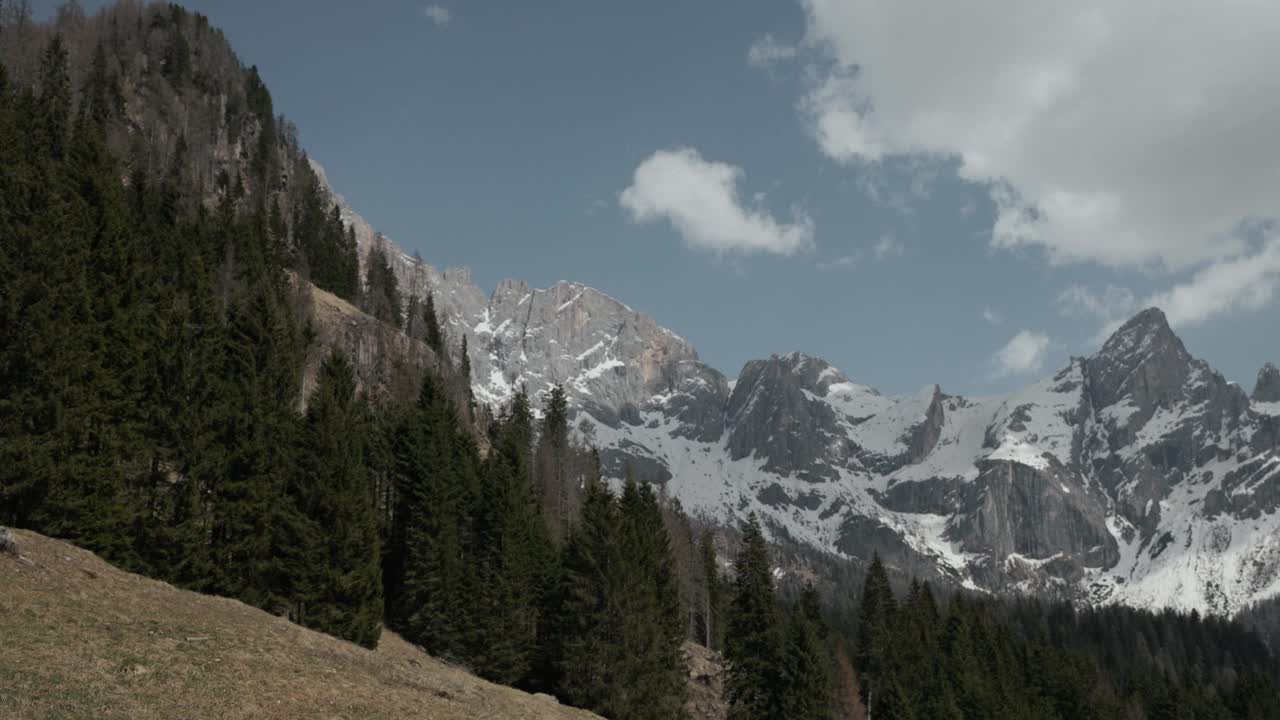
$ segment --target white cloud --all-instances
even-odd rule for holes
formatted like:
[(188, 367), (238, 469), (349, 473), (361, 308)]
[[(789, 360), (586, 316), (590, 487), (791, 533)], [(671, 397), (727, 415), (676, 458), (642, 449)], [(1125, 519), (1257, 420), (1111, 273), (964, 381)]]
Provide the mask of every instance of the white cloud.
[(1046, 334), (1024, 330), (1017, 334), (992, 357), (993, 370), (992, 375), (995, 379), (1038, 370), (1043, 365), (1051, 340)]
[(780, 61), (792, 59), (797, 55), (797, 49), (793, 46), (779, 43), (769, 34), (765, 34), (754, 42), (748, 51), (748, 61), (751, 66), (767, 68)]
[(1154, 294), (1145, 301), (1144, 306), (1156, 306), (1163, 309), (1171, 325), (1180, 326), (1198, 324), (1218, 315), (1234, 310), (1260, 310), (1272, 301), (1280, 284), (1280, 238), (1268, 238), (1255, 252), (1211, 264), (1192, 275), (1190, 279), (1165, 291)]
[(444, 26), (449, 24), (452, 19), (452, 12), (447, 8), (440, 5), (428, 5), (422, 9), (423, 15), (437, 26)]
[(890, 255), (901, 256), (904, 251), (904, 246), (890, 234), (884, 234), (873, 247), (873, 251), (877, 260), (881, 260)]
[(1060, 315), (1070, 318), (1085, 318), (1095, 320), (1099, 326), (1099, 330), (1089, 341), (1095, 345), (1100, 345), (1131, 316), (1137, 312), (1138, 300), (1130, 289), (1109, 284), (1103, 291), (1099, 292), (1078, 283), (1069, 287), (1057, 296), (1056, 302)]
[(1092, 340), (1101, 342), (1141, 308), (1158, 307), (1162, 309), (1171, 325), (1183, 327), (1198, 324), (1235, 310), (1258, 310), (1268, 305), (1280, 289), (1280, 237), (1272, 236), (1265, 239), (1251, 252), (1208, 264), (1171, 288), (1150, 294), (1140, 300), (1127, 288), (1109, 285), (1100, 293), (1081, 285), (1072, 285), (1056, 298), (1060, 313), (1067, 317), (1091, 317), (1099, 322), (1100, 329)]
[(738, 183), (745, 173), (739, 168), (729, 164), (704, 160), (694, 148), (657, 151), (637, 167), (631, 186), (620, 192), (619, 202), (637, 223), (666, 219), (677, 229), (690, 247), (722, 254), (733, 253), (750, 254), (760, 252), (789, 255), (813, 247), (814, 223), (801, 209), (793, 208), (792, 222), (780, 222), (760, 205), (759, 197), (750, 205), (744, 205), (738, 193)]
[(799, 0), (809, 15), (805, 46), (822, 54), (815, 81), (799, 105), (822, 151), (839, 162), (870, 166), (898, 156), (956, 160), (961, 177), (988, 185), (997, 211), (990, 242), (996, 247), (1043, 247), (1053, 262), (1094, 262), (1109, 266), (1189, 270), (1247, 252), (1249, 242), (1234, 230), (1242, 217), (1271, 217), (1280, 212), (1280, 72), (1280, 4), (1242, 1), (1207, 3), (1196, 0), (1104, 0), (1086, 5), (1045, 0), (992, 0), (982, 3), (927, 3), (922, 0)]
[(1057, 303), (1060, 314), (1066, 317), (1094, 317), (1104, 321), (1123, 320), (1136, 311), (1137, 301), (1132, 291), (1127, 288), (1109, 285), (1101, 292), (1097, 292), (1083, 285), (1076, 284), (1069, 287), (1058, 296)]
[(819, 261), (816, 265), (819, 270), (826, 270), (852, 267), (856, 265), (859, 259), (859, 254), (855, 252), (851, 254), (842, 256), (829, 261)]
[(1002, 314), (988, 307), (984, 307), (982, 314), (984, 321), (990, 325), (995, 326), (1003, 325), (1004, 319)]

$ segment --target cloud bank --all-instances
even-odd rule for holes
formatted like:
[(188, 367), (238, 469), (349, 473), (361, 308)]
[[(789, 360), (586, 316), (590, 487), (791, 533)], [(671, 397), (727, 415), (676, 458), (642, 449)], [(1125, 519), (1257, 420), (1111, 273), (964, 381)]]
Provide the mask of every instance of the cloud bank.
[[(892, 155), (957, 160), (961, 177), (989, 185), (997, 213), (990, 242), (996, 247), (1042, 247), (1052, 262), (1094, 262), (1113, 267), (1138, 267), (1183, 271), (1226, 261), (1226, 274), (1251, 248), (1236, 228), (1244, 218), (1274, 216), (1280, 208), (1280, 72), (1280, 4), (1231, 0), (1221, 3), (1174, 0), (1105, 1), (1086, 5), (1035, 0), (991, 0), (980, 3), (925, 3), (920, 0), (800, 0), (808, 15), (805, 44), (822, 58), (800, 108), (822, 152), (841, 163), (875, 164)], [(1177, 304), (1190, 295), (1173, 290), (1167, 300)], [(1246, 306), (1265, 294), (1261, 290), (1242, 299)], [(1213, 285), (1211, 278), (1200, 278), (1198, 287)]]

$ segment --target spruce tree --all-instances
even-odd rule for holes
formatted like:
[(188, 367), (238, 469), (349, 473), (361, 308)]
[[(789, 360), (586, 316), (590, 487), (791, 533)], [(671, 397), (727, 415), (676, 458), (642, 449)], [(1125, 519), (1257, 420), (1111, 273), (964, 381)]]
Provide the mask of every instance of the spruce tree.
[(709, 649), (716, 650), (722, 648), (724, 631), (722, 626), (725, 618), (725, 582), (719, 570), (713, 533), (709, 529), (703, 531), (699, 544), (699, 550), (703, 580), (703, 596), (700, 610), (701, 627), (700, 640)]
[(526, 392), (520, 389), (497, 425), (495, 441), (482, 473), (479, 504), (476, 515), (476, 531), (481, 550), (478, 569), (484, 586), (485, 607), (477, 632), (475, 665), (479, 673), (494, 681), (513, 684), (527, 680), (533, 671), (540, 642), (542, 615), (554, 587), (556, 558), (530, 475), (532, 417)]
[(896, 606), (893, 592), (880, 556), (876, 553), (867, 571), (859, 614), (855, 652), (855, 663), (861, 678), (861, 687), (864, 694), (863, 703), (870, 705), (879, 682), (887, 673), (887, 661)]
[(65, 159), (70, 141), (70, 124), (73, 117), (72, 108), (72, 88), (70, 79), (68, 54), (64, 40), (60, 34), (55, 34), (49, 43), (42, 59), (39, 74), (39, 94), (34, 126), (37, 136), (37, 146), (52, 160), (56, 162)]
[(756, 516), (752, 513), (745, 529), (740, 552), (735, 564), (736, 574), (725, 644), (725, 658), (727, 662), (726, 699), (729, 704), (729, 716), (735, 720), (762, 720), (784, 717), (781, 693), (784, 683), (782, 672), (782, 640), (779, 613), (775, 597), (768, 549)]
[(474, 418), (476, 407), (471, 375), (472, 371), (469, 354), (468, 339), (467, 335), (463, 333), (460, 352), (461, 356), (459, 370), (459, 375), (460, 379), (463, 384), (467, 407), (470, 413), (470, 417)]
[(649, 485), (640, 485), (628, 474), (619, 502), (619, 544), (623, 559), (616, 602), (621, 605), (623, 615), (621, 676), (627, 679), (615, 711), (617, 717), (658, 720), (677, 716), (684, 701), (686, 674), (680, 649), (685, 627), (671, 544), (657, 498)]
[(831, 661), (823, 644), (826, 628), (820, 613), (818, 595), (812, 584), (806, 584), (797, 604), (790, 613), (787, 621), (783, 671), (784, 695), (782, 702), (785, 717), (800, 720), (818, 720), (831, 718)]
[(686, 674), (680, 650), (684, 630), (673, 560), (660, 507), (652, 490), (628, 478), (620, 499), (615, 499), (601, 481), (593, 479), (587, 482), (580, 520), (571, 531), (563, 555), (563, 573), (557, 609), (557, 652), (561, 694), (571, 703), (619, 720), (657, 720), (680, 716), (685, 693)]
[(425, 340), (427, 344), (442, 360), (445, 354), (444, 334), (440, 324), (440, 320), (436, 310), (433, 292), (428, 291), (423, 310), (423, 317), (425, 324)]
[(23, 206), (26, 226), (6, 239), (10, 261), (22, 269), (10, 290), (17, 323), (5, 363), (11, 386), (0, 406), (10, 419), (0, 422), (16, 433), (5, 445), (4, 496), (13, 498), (14, 515), (41, 531), (76, 541), (131, 569), (141, 567), (128, 533), (139, 509), (129, 491), (139, 472), (135, 461), (141, 416), (131, 364), (140, 349), (131, 341), (137, 326), (130, 298), (136, 282), (128, 251), (132, 241), (123, 194), (103, 137), (104, 116), (92, 113), (90, 103), (82, 103), (73, 128), (67, 50), (57, 35), (48, 46), (41, 65), (38, 96), (27, 95), (26, 141), (31, 162), (17, 177), (17, 195), (8, 201)]
[(471, 394), (471, 364), (469, 356), (468, 337), (464, 334), (462, 339), (460, 369), (459, 371), (462, 378), (467, 384), (469, 398)]
[(363, 305), (365, 310), (376, 318), (398, 328), (402, 325), (403, 320), (400, 294), (397, 280), (389, 264), (382, 237), (379, 235), (368, 255)]
[(318, 567), (290, 569), (300, 574), (316, 574), (306, 625), (371, 648), (377, 643), (382, 621), (382, 592), (376, 519), (365, 471), (364, 414), (361, 401), (356, 397), (353, 370), (345, 355), (335, 349), (321, 366), (316, 389), (308, 406), (302, 434), (299, 474), (303, 477), (296, 485), (297, 495), (293, 498), (318, 529)]
[(547, 510), (553, 537), (559, 539), (566, 536), (576, 511), (576, 493), (569, 477), (569, 459), (570, 451), (568, 435), (567, 400), (563, 388), (556, 384), (548, 394), (538, 435), (538, 441), (535, 453), (538, 485), (541, 493), (543, 505)]
[(561, 601), (558, 607), (556, 641), (561, 694), (569, 703), (613, 717), (620, 703), (615, 697), (625, 679), (618, 675), (622, 651), (622, 626), (613, 586), (624, 562), (616, 531), (619, 515), (616, 501), (602, 482), (592, 481), (586, 486), (581, 516), (564, 549)]
[(389, 560), (395, 564), (387, 592), (391, 622), (410, 639), (421, 644), (433, 653), (459, 659), (464, 651), (467, 631), (463, 577), (467, 571), (463, 555), (462, 522), (465, 498), (458, 480), (458, 427), (454, 411), (433, 371), (425, 373), (416, 408), (408, 416), (397, 437), (395, 450), (397, 510)]
[(203, 579), (202, 589), (236, 597), (255, 605), (274, 604), (294, 594), (287, 577), (276, 572), (276, 556), (290, 552), (294, 542), (278, 533), (296, 510), (278, 500), (285, 495), (290, 477), (297, 463), (293, 454), (298, 426), (295, 412), (305, 342), (282, 294), (284, 286), (263, 263), (263, 239), (249, 223), (242, 227), (233, 241), (241, 247), (236, 256), (251, 259), (245, 270), (249, 295), (229, 308), (225, 367), (228, 375), (218, 440), (227, 453), (219, 475), (210, 482), (209, 492), (212, 509), (209, 549), (210, 575)]

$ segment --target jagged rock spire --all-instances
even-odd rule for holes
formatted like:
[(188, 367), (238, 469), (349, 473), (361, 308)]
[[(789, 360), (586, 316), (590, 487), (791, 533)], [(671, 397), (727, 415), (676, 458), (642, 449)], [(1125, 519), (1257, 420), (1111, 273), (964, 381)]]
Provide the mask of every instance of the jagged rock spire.
[(1166, 316), (1160, 309), (1154, 307), (1143, 310), (1125, 323), (1110, 336), (1097, 354), (1088, 361), (1088, 369), (1093, 400), (1096, 407), (1107, 407), (1131, 395), (1137, 407), (1145, 407), (1158, 398), (1162, 388), (1180, 387), (1186, 379), (1193, 359), (1168, 324)]
[(1252, 397), (1255, 402), (1280, 402), (1280, 369), (1275, 364), (1267, 362), (1259, 372)]

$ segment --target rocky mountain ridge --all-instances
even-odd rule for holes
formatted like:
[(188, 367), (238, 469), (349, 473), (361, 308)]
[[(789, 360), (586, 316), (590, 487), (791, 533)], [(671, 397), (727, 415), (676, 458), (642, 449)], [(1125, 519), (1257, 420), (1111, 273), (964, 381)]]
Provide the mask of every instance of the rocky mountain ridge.
[(874, 551), (903, 566), (932, 568), (940, 578), (978, 590), (1022, 592), (1103, 602), (1227, 612), (1280, 591), (1280, 370), (1269, 364), (1261, 371), (1252, 398), (1188, 352), (1158, 309), (1144, 310), (1115, 332), (1095, 355), (1073, 359), (1052, 376), (1006, 396), (979, 399), (949, 394), (932, 384), (912, 396), (892, 397), (855, 382), (820, 358), (794, 353), (748, 362), (734, 382), (702, 362), (691, 344), (630, 307), (586, 285), (564, 282), (542, 290), (508, 279), (487, 295), (465, 270), (440, 270), (406, 254), (343, 203), (345, 218), (355, 227), (362, 257), (383, 242), (405, 297), (433, 292), (455, 353), (467, 337), (477, 399), (502, 404), (522, 382), (536, 395), (559, 383), (566, 389), (581, 440), (598, 445), (608, 473), (616, 479), (627, 471), (663, 486), (691, 512), (723, 524), (760, 514), (773, 536), (864, 561)]

